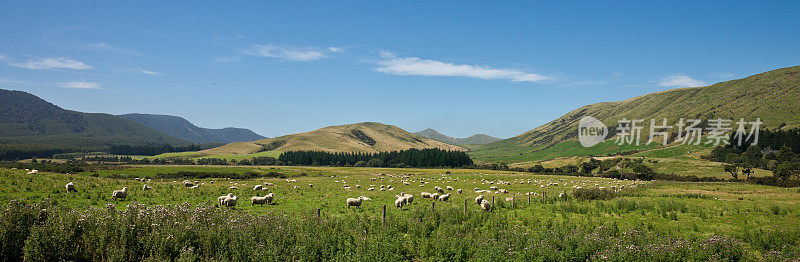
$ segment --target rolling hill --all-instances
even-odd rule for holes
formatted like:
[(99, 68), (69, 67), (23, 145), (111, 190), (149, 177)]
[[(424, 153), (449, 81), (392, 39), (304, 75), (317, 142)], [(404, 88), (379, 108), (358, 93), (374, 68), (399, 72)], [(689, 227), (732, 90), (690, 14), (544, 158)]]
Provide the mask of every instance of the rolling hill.
[(96, 113), (84, 113), (63, 109), (36, 96), (22, 91), (4, 90), (0, 89), (0, 144), (7, 146), (14, 145), (28, 147), (41, 147), (52, 148), (57, 147), (80, 148), (101, 148), (113, 145), (159, 145), (163, 144), (180, 145), (187, 145), (191, 142), (167, 135), (149, 127), (131, 120), (108, 114)]
[(252, 141), (266, 138), (248, 129), (227, 127), (229, 128), (216, 129), (202, 128), (195, 125), (181, 117), (167, 115), (145, 114), (125, 114), (119, 116), (146, 125), (163, 133), (171, 136), (198, 144), (213, 143), (226, 143)]
[[(547, 152), (548, 149), (560, 144), (558, 151), (578, 150), (577, 135), (577, 125), (582, 116), (592, 116), (602, 121), (606, 126), (615, 127), (619, 119), (645, 119), (649, 128), (649, 120), (668, 118), (671, 125), (680, 118), (693, 119), (707, 119), (722, 118), (737, 119), (744, 118), (749, 121), (759, 118), (763, 121), (762, 128), (772, 129), (800, 127), (800, 105), (797, 100), (800, 95), (800, 67), (790, 67), (763, 73), (740, 79), (717, 83), (709, 86), (673, 89), (640, 96), (622, 101), (598, 103), (584, 106), (546, 124), (509, 139), (484, 145), (472, 146), (470, 154), (480, 161), (490, 162), (497, 161), (515, 162), (545, 159), (549, 156), (557, 156), (559, 152)], [(636, 149), (616, 147), (605, 142), (593, 150), (580, 149), (590, 154), (605, 153)], [(648, 132), (645, 128), (642, 132), (642, 136), (646, 141)]]
[(442, 142), (454, 145), (468, 145), (487, 144), (503, 140), (484, 134), (478, 134), (465, 138), (457, 138), (448, 136), (441, 133), (433, 129), (428, 128), (424, 130), (413, 133), (419, 136), (436, 140)]
[(221, 147), (205, 150), (198, 152), (209, 155), (230, 154), (248, 154), (263, 151), (290, 151), (305, 150), (335, 152), (370, 152), (393, 151), (415, 148), (419, 149), (430, 148), (435, 148), (464, 151), (464, 148), (415, 135), (395, 126), (371, 122), (326, 127), (308, 132), (289, 135), (274, 138), (258, 140), (250, 142), (241, 142), (228, 144)]

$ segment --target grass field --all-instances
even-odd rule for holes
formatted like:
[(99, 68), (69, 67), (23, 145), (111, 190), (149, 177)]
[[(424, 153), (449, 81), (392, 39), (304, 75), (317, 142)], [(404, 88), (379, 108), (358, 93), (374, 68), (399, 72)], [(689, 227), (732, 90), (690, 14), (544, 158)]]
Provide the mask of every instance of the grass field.
[[(619, 181), (599, 178), (545, 176), (521, 173), (457, 169), (401, 169), (379, 168), (288, 167), (194, 166), (129, 166), (119, 170), (100, 171), (98, 175), (44, 173), (29, 175), (22, 170), (0, 169), (0, 202), (19, 201), (26, 203), (39, 203), (49, 198), (49, 203), (60, 208), (77, 210), (114, 204), (119, 216), (141, 209), (142, 214), (154, 214), (148, 207), (167, 205), (189, 212), (210, 212), (220, 216), (242, 216), (254, 218), (260, 216), (279, 216), (287, 223), (299, 223), (310, 228), (323, 226), (312, 223), (316, 208), (320, 209), (326, 225), (338, 228), (330, 233), (367, 237), (367, 241), (407, 241), (422, 245), (436, 245), (432, 241), (455, 243), (466, 252), (463, 256), (445, 256), (446, 260), (467, 260), (487, 257), (480, 250), (482, 245), (456, 241), (447, 233), (458, 232), (508, 245), (514, 252), (491, 257), (499, 259), (544, 259), (550, 247), (536, 246), (531, 243), (563, 244), (571, 233), (589, 239), (604, 228), (612, 227), (621, 234), (640, 232), (649, 235), (647, 239), (637, 240), (641, 248), (672, 239), (703, 242), (722, 236), (735, 243), (742, 257), (752, 259), (773, 258), (773, 250), (780, 253), (779, 258), (797, 258), (800, 233), (796, 227), (800, 220), (800, 194), (798, 190), (739, 183), (704, 183)], [(196, 190), (181, 185), (182, 178), (158, 179), (156, 174), (175, 173), (179, 171), (231, 173), (258, 172), (277, 172), (285, 174), (288, 178), (224, 179), (196, 179), (201, 184)], [(601, 186), (608, 188), (612, 186), (628, 185), (616, 198), (608, 200), (579, 201), (571, 196), (574, 186), (589, 188)], [(480, 193), (490, 200), (494, 197), (496, 211), (492, 213), (482, 212), (473, 200), (477, 195), (472, 188), (488, 189), (490, 181), (511, 193)], [(628, 258), (623, 251), (598, 247), (589, 253), (570, 253), (565, 257), (549, 257), (556, 260), (575, 260), (596, 259), (607, 252), (616, 254), (610, 258)], [(433, 200), (420, 198), (420, 192), (434, 192), (434, 186), (464, 189), (463, 195), (449, 190), (452, 195), (448, 202), (436, 202), (435, 213), (431, 213)], [(399, 232), (399, 236), (362, 232), (353, 223), (380, 230), (381, 213), (386, 204), (391, 232)], [(241, 198), (234, 210), (211, 208), (218, 196), (233, 193)], [(439, 260), (441, 255), (427, 247), (426, 252), (403, 250), (410, 256), (396, 260)], [(437, 237), (421, 238), (406, 223), (429, 220), (438, 221), (424, 231)], [(249, 197), (268, 193), (275, 193), (274, 204), (261, 207), (249, 205)], [(393, 207), (395, 196), (401, 192), (415, 194), (414, 202), (400, 210)], [(370, 197), (360, 208), (345, 208), (345, 198)], [(129, 188), (129, 197), (123, 201), (114, 201), (110, 199), (111, 190)], [(509, 230), (531, 236), (527, 238), (511, 240), (500, 237)], [(65, 193), (64, 184), (71, 181), (77, 185), (78, 193)], [(153, 190), (141, 191), (145, 182), (133, 181), (135, 177), (153, 178), (147, 183)], [(268, 191), (253, 191), (253, 185), (273, 182)], [(469, 233), (468, 227), (477, 227), (486, 232), (500, 235), (492, 237), (479, 233)], [(685, 254), (670, 258), (693, 258), (691, 244)], [(557, 235), (541, 235), (541, 229), (554, 230), (553, 225), (560, 229), (547, 233)], [(527, 248), (538, 248), (542, 251), (532, 257)], [(379, 191), (380, 185), (393, 186), (395, 190)], [(706, 260), (723, 254), (713, 253), (699, 258)], [(537, 193), (528, 205), (528, 191)], [(610, 241), (628, 241), (616, 235)], [(179, 247), (177, 253), (167, 256), (180, 256), (183, 251)], [(383, 255), (391, 250), (372, 250)], [(515, 240), (529, 244), (516, 247)], [(314, 258), (328, 257), (324, 251)], [(180, 243), (197, 248), (204, 245)], [(559, 247), (577, 252), (576, 247)], [(557, 198), (562, 191), (568, 195), (564, 198)], [(513, 203), (506, 201), (506, 197), (515, 197)], [(152, 236), (135, 241), (151, 241)], [(655, 254), (655, 258), (663, 258), (663, 254)], [(181, 207), (184, 202), (192, 206)]]

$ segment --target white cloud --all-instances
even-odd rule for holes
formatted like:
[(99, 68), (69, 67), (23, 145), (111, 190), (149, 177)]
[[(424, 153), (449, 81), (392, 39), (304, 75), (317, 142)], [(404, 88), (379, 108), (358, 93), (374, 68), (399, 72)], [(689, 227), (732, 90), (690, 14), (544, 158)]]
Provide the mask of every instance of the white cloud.
[(611, 74), (613, 75), (611, 76), (615, 77), (619, 77), (623, 76), (623, 73), (616, 72)]
[(659, 86), (668, 87), (691, 87), (706, 86), (706, 83), (700, 80), (695, 79), (685, 75), (680, 74), (674, 75), (661, 79), (658, 84)]
[(102, 43), (97, 43), (88, 45), (88, 48), (93, 50), (97, 50), (106, 51), (124, 54), (140, 56), (143, 55), (141, 52), (132, 49), (115, 46), (105, 43), (100, 42)]
[(93, 82), (88, 82), (84, 81), (80, 80), (82, 81), (74, 81), (68, 82), (58, 83), (58, 86), (64, 88), (85, 89), (102, 89), (99, 83)]
[(11, 65), (15, 67), (21, 68), (42, 70), (53, 69), (68, 69), (85, 70), (90, 69), (93, 67), (82, 62), (65, 58), (57, 57), (55, 58), (46, 58), (35, 60), (30, 60), (26, 62), (22, 63), (12, 63)]
[(4, 60), (5, 58), (5, 56), (1, 54), (0, 55), (0, 60)]
[(299, 47), (279, 46), (270, 44), (268, 45), (254, 45), (252, 49), (245, 53), (249, 55), (273, 58), (278, 58), (293, 61), (313, 61), (328, 57), (334, 53), (340, 52), (341, 48), (334, 47), (324, 48), (324, 49), (313, 47)]
[(13, 80), (9, 79), (0, 78), (0, 84), (23, 84), (27, 82), (17, 80)]
[(157, 76), (162, 75), (160, 74), (162, 73), (153, 71), (145, 70), (141, 70), (140, 72), (144, 74)]
[(505, 79), (517, 82), (532, 82), (536, 83), (552, 79), (552, 77), (533, 73), (528, 73), (513, 69), (494, 69), (487, 66), (467, 65), (462, 65), (439, 61), (422, 59), (414, 57), (397, 57), (392, 53), (383, 51), (380, 55), (385, 59), (377, 63), (381, 66), (375, 69), (376, 71), (398, 75), (434, 76), (456, 76), (486, 79)]

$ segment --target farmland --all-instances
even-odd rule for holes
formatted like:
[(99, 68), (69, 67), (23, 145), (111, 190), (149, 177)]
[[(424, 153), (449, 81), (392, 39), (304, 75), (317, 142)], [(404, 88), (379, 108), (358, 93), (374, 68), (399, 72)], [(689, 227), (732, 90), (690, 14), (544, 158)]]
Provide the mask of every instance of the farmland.
[[(25, 223), (25, 214), (50, 214), (48, 221), (33, 223), (25, 247), (14, 254), (11, 241), (3, 247), (4, 257), (18, 255), (33, 259), (49, 253), (40, 251), (49, 248), (66, 252), (57, 256), (101, 260), (185, 259), (214, 260), (222, 258), (237, 260), (421, 260), (442, 261), (488, 259), (536, 260), (651, 259), (725, 260), (752, 259), (797, 259), (800, 235), (795, 226), (800, 220), (800, 194), (798, 190), (733, 182), (705, 183), (622, 181), (599, 178), (539, 175), (515, 172), (460, 169), (405, 169), (337, 167), (195, 166), (126, 166), (119, 169), (73, 174), (45, 173), (30, 175), (23, 170), (0, 169), (0, 201), (5, 202), (2, 220), (3, 232), (15, 232), (8, 227)], [(606, 187), (628, 186), (607, 200), (576, 199), (572, 190), (577, 186), (587, 188)], [(474, 202), (474, 188), (485, 190), (492, 186), (509, 190), (508, 194), (485, 192), (480, 194), (495, 201), (494, 212), (483, 212)], [(233, 174), (246, 179), (209, 178), (197, 179), (199, 188), (186, 188), (176, 174)], [(420, 198), (419, 192), (434, 192), (434, 186), (465, 189), (463, 194), (445, 190), (453, 195), (446, 203)], [(234, 209), (215, 207), (217, 197), (228, 193), (240, 196), (239, 203)], [(401, 192), (415, 194), (414, 202), (400, 210), (394, 208), (395, 195)], [(262, 206), (250, 206), (249, 197), (275, 193), (274, 204)], [(360, 208), (345, 208), (345, 198), (370, 197)], [(120, 201), (111, 200), (111, 191), (128, 187), (128, 199)], [(65, 241), (84, 253), (50, 247), (57, 241)], [(63, 184), (75, 182), (78, 192), (67, 194)], [(253, 191), (253, 185), (271, 183), (267, 191)], [(83, 225), (85, 231), (71, 231), (67, 225)], [(380, 185), (393, 186), (394, 190), (380, 191)], [(88, 252), (92, 248), (105, 250), (107, 254)], [(133, 178), (150, 178), (149, 182), (136, 182)], [(154, 189), (141, 191), (144, 183)], [(385, 222), (382, 215), (384, 204), (387, 211)], [(528, 203), (528, 192), (536, 193)]]

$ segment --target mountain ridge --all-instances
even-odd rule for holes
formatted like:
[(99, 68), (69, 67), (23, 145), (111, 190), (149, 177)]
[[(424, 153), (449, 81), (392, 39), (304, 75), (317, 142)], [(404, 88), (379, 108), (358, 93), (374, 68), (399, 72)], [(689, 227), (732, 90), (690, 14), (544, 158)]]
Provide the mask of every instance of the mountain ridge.
[(131, 113), (118, 116), (141, 123), (168, 135), (198, 144), (213, 143), (227, 143), (253, 141), (266, 138), (248, 129), (229, 127), (218, 129), (203, 128), (195, 125), (182, 117), (169, 115)]
[(415, 134), (424, 137), (432, 139), (449, 144), (462, 146), (463, 145), (469, 145), (486, 144), (494, 142), (501, 141), (502, 139), (494, 137), (484, 134), (477, 134), (464, 138), (458, 138), (445, 135), (431, 128), (427, 128), (427, 129), (413, 133)]

